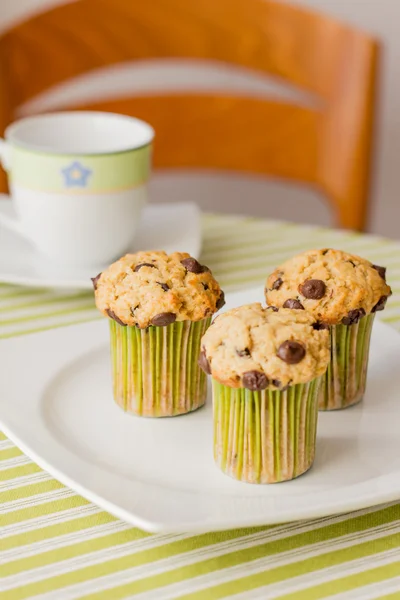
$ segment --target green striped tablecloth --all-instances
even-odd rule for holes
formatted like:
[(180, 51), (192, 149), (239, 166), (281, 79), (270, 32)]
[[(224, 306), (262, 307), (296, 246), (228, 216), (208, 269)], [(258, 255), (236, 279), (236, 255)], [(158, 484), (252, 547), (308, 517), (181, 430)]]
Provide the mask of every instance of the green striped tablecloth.
[[(345, 599), (400, 598), (400, 502), (343, 515), (292, 524), (197, 535), (150, 535), (116, 519), (62, 485), (37, 466), (3, 435), (0, 439), (1, 564), (0, 597), (13, 600), (34, 597), (58, 600), (81, 598), (97, 600), (127, 598), (159, 600), (179, 598), (212, 600), (226, 597), (246, 600), (271, 598), (309, 600), (327, 597)], [(230, 216), (205, 216), (204, 221), (204, 246), (201, 260), (210, 266), (226, 291), (261, 283), (272, 268), (290, 255), (311, 247), (331, 246), (351, 251), (388, 267), (388, 278), (394, 293), (382, 318), (400, 330), (400, 244), (376, 237), (323, 229)], [(24, 335), (54, 327), (98, 318), (90, 293), (67, 293), (0, 285), (0, 338)]]

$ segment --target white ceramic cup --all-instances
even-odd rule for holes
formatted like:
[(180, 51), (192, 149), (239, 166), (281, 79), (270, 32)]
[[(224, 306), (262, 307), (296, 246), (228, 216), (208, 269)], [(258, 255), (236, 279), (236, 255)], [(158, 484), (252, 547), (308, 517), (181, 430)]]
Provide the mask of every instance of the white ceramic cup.
[(54, 113), (25, 118), (14, 123), (6, 129), (5, 140), (0, 140), (0, 159), (7, 172), (15, 216), (4, 211), (0, 212), (0, 222), (28, 239), (42, 256), (53, 262), (67, 266), (92, 267), (105, 264), (120, 256), (128, 249), (134, 237), (147, 196), (147, 185), (151, 169), (151, 155), (154, 132), (150, 125), (138, 119), (111, 113), (78, 111)]

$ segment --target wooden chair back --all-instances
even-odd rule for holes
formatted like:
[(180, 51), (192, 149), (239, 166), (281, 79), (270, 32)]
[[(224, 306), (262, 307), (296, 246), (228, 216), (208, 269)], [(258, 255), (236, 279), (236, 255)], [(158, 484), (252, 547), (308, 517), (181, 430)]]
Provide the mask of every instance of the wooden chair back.
[(95, 102), (79, 108), (112, 111), (138, 116), (150, 122), (156, 128), (155, 167), (182, 167), (232, 170), (294, 180), (318, 188), (336, 210), (338, 225), (362, 231), (366, 222), (370, 181), (378, 44), (373, 38), (333, 19), (279, 1), (265, 0), (154, 0), (150, 2), (130, 2), (126, 0), (78, 0), (37, 15), (11, 29), (0, 38), (0, 132), (13, 120), (18, 106), (56, 85), (98, 68), (133, 60), (172, 58), (213, 60), (267, 74), (313, 94), (317, 100), (317, 108), (242, 94), (199, 92), (143, 94), (135, 97)]

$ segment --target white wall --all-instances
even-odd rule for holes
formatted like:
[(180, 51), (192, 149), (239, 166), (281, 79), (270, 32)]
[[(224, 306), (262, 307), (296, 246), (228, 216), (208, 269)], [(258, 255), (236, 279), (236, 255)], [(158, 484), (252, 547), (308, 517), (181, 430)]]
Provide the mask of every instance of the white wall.
[[(397, 161), (400, 156), (400, 118), (397, 112), (400, 84), (400, 0), (291, 0), (310, 6), (339, 17), (379, 36), (385, 42), (385, 58), (379, 118), (380, 126), (377, 157), (377, 175), (371, 212), (370, 227), (372, 231), (400, 239), (400, 166)], [(288, 185), (239, 176), (209, 175), (157, 173), (152, 181), (152, 198), (157, 201), (181, 200), (190, 199), (197, 201), (205, 208), (216, 211), (237, 212), (324, 224), (332, 223), (331, 211), (314, 193)], [(292, 94), (261, 77), (257, 78), (245, 72), (233, 69), (224, 70), (199, 63), (195, 71), (180, 62), (170, 61), (159, 65), (139, 64), (92, 75), (64, 85), (21, 108), (20, 114), (36, 108), (55, 108), (68, 97), (72, 100), (91, 99), (99, 94), (121, 94), (167, 87), (172, 88), (187, 87), (188, 77), (198, 87), (223, 87), (236, 90), (249, 89), (260, 95), (281, 94)], [(0, 27), (3, 29), (30, 14), (56, 4), (61, 4), (67, 0), (0, 0)]]

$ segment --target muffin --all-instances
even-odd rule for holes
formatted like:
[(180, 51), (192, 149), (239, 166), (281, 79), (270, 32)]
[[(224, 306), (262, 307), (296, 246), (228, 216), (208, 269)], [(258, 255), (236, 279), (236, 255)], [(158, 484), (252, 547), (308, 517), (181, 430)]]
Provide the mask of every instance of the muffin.
[(217, 317), (202, 339), (202, 347), (199, 362), (204, 371), (212, 376), (213, 393), (214, 443), (214, 459), (223, 472), (241, 481), (252, 483), (273, 483), (292, 479), (307, 471), (314, 461), (319, 387), (330, 358), (328, 330), (313, 327), (316, 320), (306, 312), (287, 309), (263, 308), (259, 302), (230, 310)]
[(329, 328), (331, 340), (331, 361), (320, 393), (319, 410), (332, 410), (345, 408), (355, 404), (361, 400), (365, 391), (371, 332), (376, 312), (384, 309), (391, 290), (385, 279), (386, 269), (373, 264), (362, 258), (335, 249), (319, 249), (306, 252), (292, 258), (279, 267), (268, 277), (265, 290), (266, 301), (270, 305), (309, 312), (314, 318), (316, 327)]
[(164, 417), (188, 413), (202, 406), (206, 398), (206, 378), (197, 364), (201, 338), (210, 324), (212, 315), (224, 304), (224, 295), (209, 269), (186, 253), (174, 253), (169, 255), (162, 251), (152, 251), (125, 255), (92, 280), (97, 308), (109, 319), (114, 399), (118, 405), (128, 412), (147, 417)]

